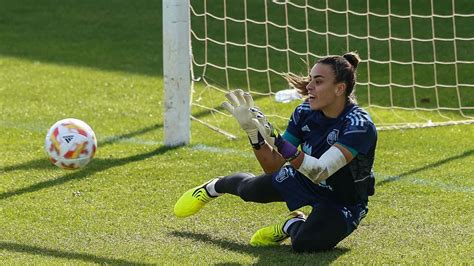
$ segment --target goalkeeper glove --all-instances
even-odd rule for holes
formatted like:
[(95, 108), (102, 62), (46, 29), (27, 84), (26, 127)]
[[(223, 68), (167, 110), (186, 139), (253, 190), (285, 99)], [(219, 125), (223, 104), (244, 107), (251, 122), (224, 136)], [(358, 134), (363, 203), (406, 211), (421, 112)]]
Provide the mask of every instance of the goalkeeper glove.
[(259, 132), (266, 142), (280, 153), (285, 160), (289, 162), (297, 157), (301, 152), (292, 144), (284, 139), (280, 134), (273, 126), (272, 124), (268, 122), (265, 116), (261, 111), (256, 108), (250, 108), (251, 111), (254, 118), (253, 121)]
[(258, 129), (252, 121), (253, 117), (249, 109), (254, 107), (254, 102), (252, 96), (248, 93), (241, 91), (243, 90), (238, 89), (228, 92), (225, 96), (229, 102), (223, 102), (221, 106), (229, 112), (238, 122), (240, 126), (247, 134), (251, 143), (254, 147), (258, 147), (264, 142), (263, 138), (259, 137)]

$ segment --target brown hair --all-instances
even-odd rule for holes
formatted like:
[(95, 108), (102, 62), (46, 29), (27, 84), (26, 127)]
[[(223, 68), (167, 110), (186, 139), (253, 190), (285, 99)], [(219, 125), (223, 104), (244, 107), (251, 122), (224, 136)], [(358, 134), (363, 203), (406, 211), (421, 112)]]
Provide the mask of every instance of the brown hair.
[[(331, 56), (322, 58), (317, 61), (319, 63), (330, 65), (335, 75), (335, 83), (344, 82), (346, 85), (346, 93), (347, 101), (351, 103), (356, 103), (355, 91), (356, 75), (357, 66), (360, 61), (358, 54), (354, 52), (350, 52), (340, 56)], [(283, 77), (288, 81), (289, 85), (293, 87), (303, 96), (308, 95), (308, 92), (306, 86), (310, 83), (310, 79), (307, 75), (306, 77), (294, 75), (289, 73)]]

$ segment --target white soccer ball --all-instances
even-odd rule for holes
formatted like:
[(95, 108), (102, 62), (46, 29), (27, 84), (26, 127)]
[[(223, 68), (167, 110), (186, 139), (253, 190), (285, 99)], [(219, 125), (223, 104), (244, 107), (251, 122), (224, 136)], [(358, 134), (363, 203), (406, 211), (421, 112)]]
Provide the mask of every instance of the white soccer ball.
[(97, 142), (95, 134), (89, 125), (79, 119), (69, 118), (56, 122), (49, 130), (46, 136), (45, 143), (45, 149), (51, 162), (58, 167), (65, 169), (76, 169), (86, 166), (95, 155), (97, 147)]

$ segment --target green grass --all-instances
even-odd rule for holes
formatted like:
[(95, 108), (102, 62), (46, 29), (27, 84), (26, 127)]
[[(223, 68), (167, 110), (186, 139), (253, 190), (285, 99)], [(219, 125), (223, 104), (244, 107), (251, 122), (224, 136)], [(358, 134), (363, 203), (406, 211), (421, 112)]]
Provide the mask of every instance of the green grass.
[[(291, 252), (288, 241), (280, 248), (251, 248), (247, 242), (257, 229), (278, 221), (288, 213), (283, 203), (265, 204), (246, 203), (236, 197), (225, 196), (211, 203), (197, 215), (186, 219), (176, 219), (172, 213), (173, 204), (184, 191), (213, 177), (241, 171), (261, 172), (246, 139), (233, 120), (218, 117), (193, 107), (193, 114), (200, 119), (215, 121), (223, 128), (239, 137), (237, 141), (230, 141), (199, 123), (192, 122), (192, 144), (186, 147), (168, 148), (163, 146), (161, 43), (161, 7), (159, 1), (0, 1), (0, 142), (0, 260), (2, 264), (178, 264), (360, 264), (369, 262), (377, 264), (473, 264), (474, 200), (473, 160), (474, 156), (474, 129), (472, 125), (416, 130), (380, 132), (375, 168), (377, 179), (376, 195), (371, 198), (369, 215), (355, 233), (328, 252), (298, 255)], [(54, 122), (65, 117), (75, 117), (85, 121), (92, 126), (99, 140), (98, 156), (85, 168), (78, 171), (64, 171), (50, 165), (42, 148), (47, 130)], [(257, 102), (265, 111), (289, 115), (295, 104), (277, 104), (269, 97), (260, 97)], [(217, 107), (224, 97), (198, 86), (195, 99), (200, 95), (205, 103)], [(279, 128), (284, 128), (286, 121), (274, 118)], [(411, 120), (409, 112), (399, 112), (404, 119)]]

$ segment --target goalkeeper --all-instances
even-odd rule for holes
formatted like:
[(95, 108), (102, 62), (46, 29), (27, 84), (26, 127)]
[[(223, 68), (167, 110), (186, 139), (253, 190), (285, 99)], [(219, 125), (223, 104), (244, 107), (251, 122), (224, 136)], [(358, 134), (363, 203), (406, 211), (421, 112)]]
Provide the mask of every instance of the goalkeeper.
[[(282, 222), (262, 228), (253, 235), (250, 241), (251, 246), (276, 246), (290, 236), (293, 250), (297, 252), (311, 252), (331, 249), (355, 230), (368, 211), (368, 197), (374, 194), (374, 178), (372, 170), (377, 138), (376, 128), (367, 112), (357, 106), (354, 94), (357, 66), (360, 59), (356, 53), (351, 52), (340, 56), (333, 56), (322, 58), (312, 67), (309, 77), (285, 76), (289, 83), (306, 98), (294, 111), (285, 132), (281, 136), (267, 120), (265, 116), (254, 104), (250, 94), (237, 90), (230, 92), (226, 95), (229, 102), (223, 102), (223, 107), (233, 115), (248, 135), (256, 157), (266, 174), (257, 176), (247, 173), (239, 173), (213, 179), (184, 193), (175, 204), (174, 211), (176, 216), (185, 217), (197, 213), (205, 204), (226, 193), (236, 195), (247, 201), (262, 203), (275, 202), (285, 202), (291, 212)], [(297, 209), (310, 205), (312, 209), (308, 217)]]

